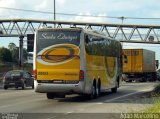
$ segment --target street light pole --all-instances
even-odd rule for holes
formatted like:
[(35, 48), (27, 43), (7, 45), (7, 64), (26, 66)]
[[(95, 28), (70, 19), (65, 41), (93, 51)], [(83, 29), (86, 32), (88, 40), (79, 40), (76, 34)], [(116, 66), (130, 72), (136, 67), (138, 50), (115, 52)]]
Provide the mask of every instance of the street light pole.
[(53, 1), (54, 3), (54, 20), (56, 20), (56, 11), (55, 4), (55, 0)]
[(122, 25), (125, 18), (124, 16), (121, 17), (122, 23)]
[[(121, 17), (122, 23), (123, 24), (125, 17), (123, 16)], [(122, 33), (122, 41), (123, 39), (123, 31)]]
[[(56, 7), (55, 3), (56, 5), (55, 0), (53, 0), (54, 8), (53, 7), (54, 11), (54, 22), (56, 19), (56, 8), (55, 5)], [(54, 29), (56, 27), (55, 23), (54, 25)]]

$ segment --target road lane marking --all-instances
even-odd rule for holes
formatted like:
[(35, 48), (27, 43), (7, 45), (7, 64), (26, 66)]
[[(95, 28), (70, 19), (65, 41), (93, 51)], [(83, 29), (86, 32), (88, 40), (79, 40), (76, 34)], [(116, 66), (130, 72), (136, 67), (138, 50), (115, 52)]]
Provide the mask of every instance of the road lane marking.
[(0, 97), (3, 96), (11, 94), (13, 95), (14, 94), (21, 94), (35, 92), (32, 90), (19, 90), (21, 91), (17, 90), (19, 91), (15, 90), (11, 91), (13, 90), (9, 91), (7, 90), (6, 92), (4, 89), (4, 91), (0, 93)]
[(143, 90), (135, 92), (134, 92), (124, 95), (114, 98), (107, 100), (104, 101), (104, 103), (115, 101), (115, 100), (123, 98), (129, 96), (140, 93), (149, 91), (151, 90), (146, 89), (148, 90)]
[(57, 117), (58, 116), (52, 116), (54, 117), (45, 118), (48, 119), (53, 119)]
[(67, 114), (74, 113), (74, 111), (69, 111), (71, 112), (64, 113)]
[(99, 105), (103, 104), (103, 102), (97, 102), (99, 103), (95, 103)]
[(33, 99), (35, 100), (24, 101), (26, 102), (15, 103), (10, 105), (6, 105), (0, 106), (0, 109), (3, 108), (11, 107), (23, 104), (36, 101), (43, 100), (41, 99)]

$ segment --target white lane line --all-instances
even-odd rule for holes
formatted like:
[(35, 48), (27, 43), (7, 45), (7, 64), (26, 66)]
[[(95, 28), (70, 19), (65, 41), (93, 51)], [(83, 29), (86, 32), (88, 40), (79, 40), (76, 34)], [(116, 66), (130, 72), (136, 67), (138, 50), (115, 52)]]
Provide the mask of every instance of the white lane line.
[(66, 114), (74, 113), (74, 111), (69, 111), (71, 112), (67, 112)]
[(65, 113), (63, 114), (66, 115), (76, 112), (74, 111), (70, 111)]
[(99, 105), (103, 104), (103, 102), (97, 102), (99, 103), (95, 103)]
[(11, 107), (16, 106), (22, 104), (24, 104), (36, 101), (43, 100), (41, 99), (36, 99), (32, 100), (26, 101), (24, 103), (24, 101), (19, 103), (15, 103), (10, 105), (6, 105), (0, 106), (0, 109), (3, 108)]
[(122, 98), (136, 94), (144, 92), (149, 91), (148, 88), (147, 90), (143, 90), (131, 93), (124, 95), (114, 98), (107, 100), (104, 101), (104, 103), (111, 102), (116, 100)]
[(15, 89), (14, 91), (5, 91), (7, 92), (4, 91), (0, 93), (0, 97), (3, 96), (11, 94), (13, 95), (14, 94), (19, 94), (30, 93), (34, 92), (33, 93), (35, 92), (33, 90), (27, 91), (29, 90), (22, 91), (18, 91), (18, 93)]
[(51, 117), (45, 119), (53, 119), (57, 117), (55, 116)]

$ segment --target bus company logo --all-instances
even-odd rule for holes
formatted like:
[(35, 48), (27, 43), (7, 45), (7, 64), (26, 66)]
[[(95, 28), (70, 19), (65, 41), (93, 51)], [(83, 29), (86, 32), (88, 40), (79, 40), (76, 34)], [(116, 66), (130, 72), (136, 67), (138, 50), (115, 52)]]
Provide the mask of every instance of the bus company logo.
[(110, 76), (108, 77), (112, 78), (115, 76), (116, 76), (117, 67), (117, 63), (116, 58), (112, 57), (103, 57), (106, 59), (104, 60), (105, 62), (106, 73)]
[(77, 45), (69, 44), (60, 44), (56, 45), (53, 45), (46, 48), (39, 52), (38, 55), (37, 61), (42, 64), (49, 65), (55, 65), (62, 64), (68, 62), (72, 60), (76, 57), (79, 56), (79, 47), (75, 46)]

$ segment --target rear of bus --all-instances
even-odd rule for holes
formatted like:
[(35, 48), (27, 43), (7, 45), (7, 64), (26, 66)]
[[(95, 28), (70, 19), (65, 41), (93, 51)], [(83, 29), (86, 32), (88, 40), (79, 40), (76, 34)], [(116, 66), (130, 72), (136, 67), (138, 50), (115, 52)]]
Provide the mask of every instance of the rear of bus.
[(35, 40), (34, 49), (34, 67), (35, 79), (36, 79), (34, 83), (36, 92), (45, 93), (62, 93), (64, 94), (68, 93), (75, 92), (79, 93), (82, 92), (83, 84), (84, 73), (82, 68), (80, 66), (80, 39), (81, 29), (72, 28), (68, 29), (53, 29), (49, 28), (51, 29), (41, 29), (37, 31)]

